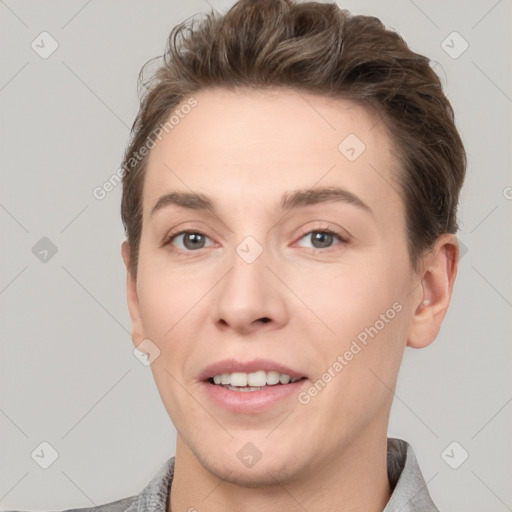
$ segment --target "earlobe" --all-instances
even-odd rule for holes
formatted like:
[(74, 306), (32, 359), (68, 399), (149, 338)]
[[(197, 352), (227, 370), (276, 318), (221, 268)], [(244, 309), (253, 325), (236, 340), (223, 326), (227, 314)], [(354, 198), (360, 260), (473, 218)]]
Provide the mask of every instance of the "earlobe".
[(126, 291), (127, 289), (127, 302), (132, 324), (132, 341), (135, 347), (137, 346), (145, 339), (140, 312), (140, 308), (137, 287), (137, 283), (135, 278), (132, 274), (130, 268), (131, 252), (130, 247), (127, 241), (123, 241), (121, 249), (123, 259), (127, 272)]
[(121, 253), (123, 260), (124, 263), (127, 270), (129, 269), (130, 261), (130, 247), (128, 241), (127, 242), (126, 240), (122, 242), (121, 247)]
[(448, 233), (439, 237), (433, 249), (425, 258), (419, 289), (415, 296), (416, 303), (413, 305), (414, 311), (408, 336), (407, 345), (414, 348), (422, 348), (432, 343), (438, 335), (443, 320), (447, 312), (451, 298), (458, 267), (458, 244), (456, 236)]

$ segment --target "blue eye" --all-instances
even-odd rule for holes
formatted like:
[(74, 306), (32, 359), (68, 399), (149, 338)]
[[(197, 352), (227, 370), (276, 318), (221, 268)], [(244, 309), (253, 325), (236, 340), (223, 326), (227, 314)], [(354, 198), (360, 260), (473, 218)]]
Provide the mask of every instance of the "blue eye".
[(330, 248), (335, 240), (336, 239), (343, 243), (347, 243), (347, 240), (337, 233), (333, 231), (329, 230), (312, 230), (304, 235), (301, 239), (305, 239), (309, 237), (313, 245), (312, 249), (321, 249)]
[(209, 238), (201, 232), (195, 231), (181, 231), (175, 234), (171, 234), (168, 238), (165, 245), (172, 244), (174, 240), (177, 240), (181, 237), (183, 237), (180, 247), (177, 247), (178, 249), (188, 251), (192, 251), (206, 247), (205, 240)]
[[(163, 245), (171, 245), (177, 249), (184, 252), (192, 252), (214, 245), (212, 241), (204, 234), (198, 231), (188, 230), (183, 230), (177, 233), (170, 234)], [(319, 250), (331, 248), (337, 241), (343, 243), (348, 243), (348, 240), (338, 233), (328, 229), (316, 229), (304, 234), (300, 240), (309, 239), (312, 245), (308, 247), (310, 248)], [(303, 245), (301, 247), (307, 247)]]

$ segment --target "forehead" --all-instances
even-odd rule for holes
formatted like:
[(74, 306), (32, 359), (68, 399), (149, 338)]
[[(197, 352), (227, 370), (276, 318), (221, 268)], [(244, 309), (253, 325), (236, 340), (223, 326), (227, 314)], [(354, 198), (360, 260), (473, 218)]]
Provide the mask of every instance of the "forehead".
[[(252, 90), (242, 89), (234, 91), (218, 88), (202, 91), (193, 97), (196, 106), (173, 118), (172, 126), (151, 151), (147, 167), (144, 190), (144, 216), (146, 217), (159, 196), (170, 191), (199, 192), (214, 196), (235, 206), (242, 196), (257, 202), (275, 202), (285, 191), (296, 188), (311, 188), (318, 184), (324, 186), (341, 186), (360, 196), (368, 203), (401, 209), (395, 177), (397, 165), (393, 156), (393, 148), (385, 126), (375, 113), (348, 100), (340, 100), (289, 89)], [(180, 112), (180, 105), (173, 112)]]

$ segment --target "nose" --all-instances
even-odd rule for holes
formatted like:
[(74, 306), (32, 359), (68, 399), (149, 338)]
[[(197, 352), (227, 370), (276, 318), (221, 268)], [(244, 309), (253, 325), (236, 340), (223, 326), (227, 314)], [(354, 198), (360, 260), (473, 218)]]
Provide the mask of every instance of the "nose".
[(276, 271), (268, 269), (265, 251), (254, 261), (249, 263), (237, 254), (232, 258), (233, 265), (215, 289), (213, 312), (214, 320), (218, 327), (225, 330), (231, 329), (239, 334), (249, 334), (262, 329), (269, 330), (281, 328), (288, 322), (289, 314), (286, 299), (286, 290), (282, 283), (276, 276)]

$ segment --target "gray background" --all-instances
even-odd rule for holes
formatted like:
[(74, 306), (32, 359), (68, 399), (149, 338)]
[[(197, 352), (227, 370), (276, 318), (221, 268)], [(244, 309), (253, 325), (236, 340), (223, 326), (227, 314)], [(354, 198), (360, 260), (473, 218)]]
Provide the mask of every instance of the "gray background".
[[(0, 383), (0, 508), (38, 510), (93, 506), (138, 493), (167, 458), (174, 454), (175, 431), (161, 402), (150, 371), (134, 357), (125, 293), (125, 272), (119, 252), (123, 234), (119, 212), (120, 186), (100, 202), (91, 193), (118, 169), (138, 103), (135, 84), (140, 67), (149, 59), (162, 54), (170, 28), (190, 15), (213, 7), (223, 12), (233, 1), (210, 0), (178, 1), (42, 1), (0, 0), (0, 33), (2, 60), (0, 71), (1, 169), (0, 224), (1, 228), (0, 275), (1, 332)], [(468, 251), (462, 256), (451, 306), (437, 341), (423, 350), (406, 349), (388, 434), (411, 442), (434, 500), (441, 510), (473, 512), (512, 510), (511, 466), (512, 462), (511, 309), (512, 305), (510, 228), (512, 203), (511, 148), (511, 1), (340, 0), (339, 5), (357, 13), (375, 15), (402, 35), (413, 49), (430, 57), (443, 78), (469, 158), (468, 173), (460, 204), (461, 240)], [(60, 47), (44, 60), (30, 46), (43, 30), (49, 32)], [(58, 459), (45, 471), (30, 456), (44, 440), (58, 452)], [(470, 46), (456, 59), (446, 53), (442, 42), (456, 30)], [(48, 237), (59, 251), (42, 263), (31, 250), (42, 237)], [(463, 40), (451, 37), (446, 42), (456, 54), (462, 49)], [(456, 469), (449, 467), (461, 462), (464, 449), (470, 457)], [(460, 444), (453, 449), (441, 454), (453, 440)]]

